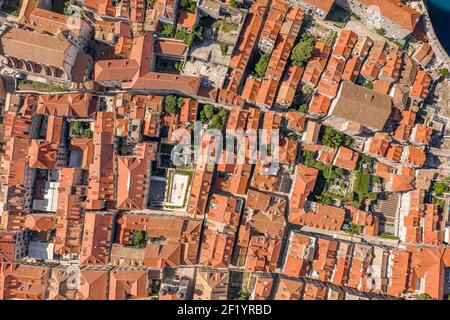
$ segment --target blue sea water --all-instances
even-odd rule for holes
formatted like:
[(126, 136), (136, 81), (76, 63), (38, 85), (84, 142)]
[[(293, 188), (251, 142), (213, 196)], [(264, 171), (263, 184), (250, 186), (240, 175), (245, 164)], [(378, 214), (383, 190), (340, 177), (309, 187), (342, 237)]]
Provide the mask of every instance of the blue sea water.
[(430, 18), (432, 22), (436, 35), (441, 43), (445, 50), (450, 54), (450, 0), (428, 0), (428, 5)]

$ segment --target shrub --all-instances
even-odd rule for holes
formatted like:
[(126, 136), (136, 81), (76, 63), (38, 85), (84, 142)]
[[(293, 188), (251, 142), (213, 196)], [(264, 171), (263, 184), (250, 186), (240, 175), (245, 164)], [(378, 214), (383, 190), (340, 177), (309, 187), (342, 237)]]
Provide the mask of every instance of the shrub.
[(374, 87), (374, 86), (373, 82), (369, 81), (367, 83), (366, 81), (363, 85), (364, 88), (371, 89), (371, 91)]
[(172, 37), (174, 30), (174, 26), (172, 24), (166, 23), (163, 26), (161, 33), (161, 35), (168, 37)]
[(363, 226), (351, 223), (350, 223), (349, 227), (345, 230), (345, 232), (351, 235), (357, 235), (361, 234), (362, 230), (362, 227)]
[(423, 293), (419, 294), (416, 298), (416, 300), (433, 300), (431, 296), (430, 296), (426, 293)]
[(432, 188), (436, 195), (441, 195), (446, 193), (450, 193), (450, 187), (448, 183), (442, 182), (435, 182)]
[(230, 0), (230, 5), (231, 7), (236, 9), (239, 8), (239, 5), (236, 0)]
[(220, 41), (219, 46), (220, 50), (222, 55), (226, 55), (228, 51), (229, 45), (225, 43), (221, 42)]
[(351, 13), (351, 18), (357, 21), (361, 21), (361, 17), (358, 15), (354, 13)]
[(384, 36), (386, 34), (386, 30), (383, 28), (377, 28), (379, 29), (375, 29), (376, 33), (382, 36)]

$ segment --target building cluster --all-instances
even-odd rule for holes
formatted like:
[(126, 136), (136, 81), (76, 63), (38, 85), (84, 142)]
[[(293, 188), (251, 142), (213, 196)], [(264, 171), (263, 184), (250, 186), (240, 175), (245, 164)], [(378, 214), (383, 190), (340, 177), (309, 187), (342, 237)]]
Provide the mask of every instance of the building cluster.
[[(20, 89), (9, 93), (0, 81), (1, 122), (0, 195), (0, 299), (105, 300), (146, 299), (235, 299), (346, 300), (415, 298), (419, 294), (442, 300), (450, 295), (450, 226), (448, 209), (450, 181), (439, 165), (446, 161), (442, 121), (426, 109), (436, 78), (432, 67), (438, 63), (428, 42), (418, 39), (421, 13), (398, 0), (259, 0), (255, 1), (97, 0), (74, 1), (73, 14), (54, 12), (45, 0), (23, 0), (16, 20), (0, 26), (0, 66), (14, 73)], [(358, 17), (356, 24), (369, 20), (376, 6), (384, 32), (337, 27), (327, 20), (338, 9)], [(244, 145), (244, 152), (226, 148), (219, 154), (207, 129), (218, 129)], [(218, 162), (173, 163), (181, 144), (188, 147), (182, 155), (212, 155)], [(20, 90), (23, 81), (67, 86), (68, 91)], [(199, 145), (194, 145), (188, 134), (200, 133)], [(250, 135), (239, 136), (238, 132), (258, 132), (256, 144)], [(275, 135), (279, 143), (272, 147), (270, 137)], [(308, 56), (299, 63), (294, 56)]]

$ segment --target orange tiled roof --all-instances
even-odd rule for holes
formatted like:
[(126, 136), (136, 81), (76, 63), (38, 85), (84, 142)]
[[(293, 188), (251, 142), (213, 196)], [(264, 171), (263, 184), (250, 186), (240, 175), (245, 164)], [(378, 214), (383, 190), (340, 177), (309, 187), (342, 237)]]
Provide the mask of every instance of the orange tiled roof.
[(259, 272), (257, 271), (268, 272), (273, 272), (275, 271), (281, 248), (281, 240), (270, 239), (263, 236), (252, 236), (248, 248), (247, 256), (245, 266), (245, 270), (253, 272)]
[(112, 234), (114, 214), (112, 213), (106, 213), (86, 212), (85, 214), (81, 255), (80, 258), (80, 264), (96, 264), (104, 265), (109, 262), (110, 247), (112, 239)]
[(178, 16), (178, 26), (185, 28), (189, 30), (192, 30), (195, 25), (196, 21), (196, 14), (191, 12), (183, 11), (181, 11)]
[(407, 148), (407, 155), (406, 162), (410, 164), (415, 167), (419, 167), (419, 168), (423, 166), (427, 158), (425, 152), (421, 149), (417, 147), (409, 146)]
[(117, 172), (118, 176), (117, 181), (117, 208), (125, 210), (143, 210), (146, 206), (146, 201), (148, 192), (148, 188), (150, 176), (150, 171), (149, 162), (146, 160), (140, 160), (133, 157), (121, 156), (117, 156), (117, 165), (118, 167)]
[(302, 164), (297, 165), (295, 178), (291, 196), (290, 201), (290, 214), (289, 219), (291, 223), (299, 223), (295, 221), (297, 210), (303, 209), (307, 198), (310, 193), (314, 188), (317, 178), (318, 174), (318, 170), (314, 168), (308, 167)]
[(240, 213), (239, 202), (237, 198), (229, 196), (214, 193), (210, 196), (209, 205), (207, 213), (208, 214), (207, 221), (212, 223), (216, 223), (223, 224), (231, 228), (236, 229), (238, 225), (240, 217)]
[(345, 80), (355, 82), (356, 80), (362, 65), (362, 62), (359, 56), (352, 56), (347, 62), (345, 66), (344, 70), (342, 74), (342, 79)]
[(359, 156), (358, 152), (352, 150), (342, 146), (340, 146), (334, 160), (334, 165), (341, 167), (348, 170), (353, 170), (356, 168)]
[(347, 29), (342, 29), (340, 32), (333, 51), (332, 55), (342, 58), (347, 59), (349, 58), (356, 43), (358, 39), (358, 35), (352, 31)]
[(423, 124), (418, 124), (414, 127), (413, 131), (413, 135), (412, 140), (416, 142), (421, 144), (428, 145), (430, 142), (432, 137), (433, 129), (434, 128), (426, 126)]
[(411, 32), (414, 30), (420, 18), (420, 12), (419, 12), (408, 5), (403, 3), (399, 0), (358, 0), (362, 3), (367, 6), (373, 5), (378, 7), (381, 11), (381, 15), (382, 15), (395, 23)]
[(309, 108), (309, 112), (317, 114), (323, 116), (327, 115), (329, 109), (331, 105), (331, 99), (324, 95), (315, 93), (310, 103)]
[(428, 88), (431, 82), (431, 78), (426, 71), (419, 71), (413, 83), (413, 84), (412, 88), (410, 92), (410, 96), (417, 99), (422, 100), (427, 96), (429, 92)]
[(306, 117), (304, 113), (294, 111), (290, 111), (286, 114), (288, 122), (287, 128), (293, 130), (299, 131), (301, 132), (305, 129)]
[(108, 300), (108, 278), (109, 272), (108, 270), (86, 269), (82, 269), (80, 272), (79, 287), (77, 291), (77, 300)]
[(403, 166), (400, 174), (396, 174), (392, 176), (392, 192), (401, 192), (411, 190), (414, 188), (415, 176), (415, 171), (412, 169)]
[(340, 230), (344, 222), (345, 215), (345, 211), (344, 209), (327, 205), (318, 205), (317, 209), (315, 213), (311, 212), (305, 212), (300, 215), (299, 224), (304, 225), (311, 227), (329, 230), (336, 231)]
[(0, 263), (0, 299), (3, 300), (15, 299), (38, 300), (45, 300), (51, 271), (51, 267), (34, 265), (18, 264)]
[[(302, 296), (304, 287), (304, 282), (302, 281), (293, 280), (282, 278), (281, 278), (278, 285), (275, 300), (300, 300)], [(307, 0), (310, 1), (312, 0)]]
[(264, 193), (256, 190), (249, 190), (247, 196), (247, 200), (245, 204), (245, 209), (244, 209), (246, 221), (250, 223), (252, 230), (259, 234), (263, 234), (273, 238), (280, 239), (283, 235), (286, 222), (284, 216), (287, 204), (285, 199), (281, 197)]
[(227, 268), (230, 261), (233, 248), (234, 240), (234, 234), (229, 234), (213, 230), (210, 228), (206, 227), (203, 233), (203, 239), (199, 262), (201, 265), (214, 267), (215, 268)]

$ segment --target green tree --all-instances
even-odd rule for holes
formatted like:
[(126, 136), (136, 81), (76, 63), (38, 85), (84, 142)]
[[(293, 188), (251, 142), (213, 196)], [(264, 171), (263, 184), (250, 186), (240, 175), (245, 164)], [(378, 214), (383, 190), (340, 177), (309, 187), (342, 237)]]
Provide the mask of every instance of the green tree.
[(304, 84), (301, 89), (301, 91), (303, 95), (308, 96), (312, 94), (313, 92), (313, 88), (310, 86), (306, 84)]
[(203, 108), (202, 112), (207, 120), (211, 120), (215, 113), (214, 110), (214, 106), (210, 104), (206, 104)]
[(141, 248), (145, 248), (146, 244), (148, 240), (148, 236), (146, 231), (140, 230), (135, 230), (132, 235), (132, 245)]
[(350, 223), (349, 227), (345, 230), (345, 232), (351, 235), (359, 235), (362, 231), (362, 227), (363, 226), (351, 223)]
[(437, 195), (441, 195), (445, 193), (449, 193), (450, 191), (450, 187), (447, 183), (439, 182), (435, 182), (433, 185), (433, 190), (436, 194)]
[(221, 130), (224, 128), (227, 115), (228, 115), (228, 110), (224, 108), (221, 108), (218, 113), (214, 114), (212, 117), (209, 125), (208, 128), (212, 129), (216, 129)]
[(263, 78), (266, 72), (270, 58), (270, 55), (266, 53), (264, 53), (260, 58), (258, 61), (255, 66), (255, 70), (254, 75), (258, 77), (259, 78)]
[(332, 205), (333, 203), (333, 198), (331, 194), (325, 191), (318, 195), (316, 197), (316, 201), (323, 204), (328, 205)]
[(338, 177), (342, 177), (344, 173), (344, 170), (342, 168), (338, 167), (335, 169), (335, 172)]
[(196, 1), (194, 0), (181, 0), (180, 2), (180, 6), (181, 8), (191, 12), (195, 12), (196, 6)]
[(438, 73), (439, 75), (440, 76), (444, 78), (447, 78), (449, 75), (449, 71), (448, 69), (444, 67), (444, 68), (439, 69)]
[(181, 104), (181, 100), (176, 97), (177, 96), (170, 95), (165, 97), (164, 102), (165, 111), (171, 114), (177, 114), (180, 112)]
[(308, 111), (308, 105), (305, 103), (301, 104), (298, 108), (298, 111), (303, 113), (307, 113)]
[(191, 46), (198, 41), (202, 41), (203, 39), (203, 28), (201, 27), (199, 27), (197, 28), (191, 32), (190, 36), (187, 42), (184, 42), (189, 46)]
[(322, 143), (327, 146), (334, 148), (338, 148), (341, 144), (343, 140), (343, 135), (339, 132), (330, 127), (325, 127), (323, 136), (322, 137)]
[(291, 57), (292, 63), (295, 66), (302, 67), (312, 56), (314, 49), (315, 42), (315, 38), (312, 36), (306, 33), (304, 33), (300, 42), (296, 45), (294, 47), (292, 51)]
[(231, 7), (236, 9), (239, 8), (239, 5), (236, 0), (230, 0), (230, 5)]

